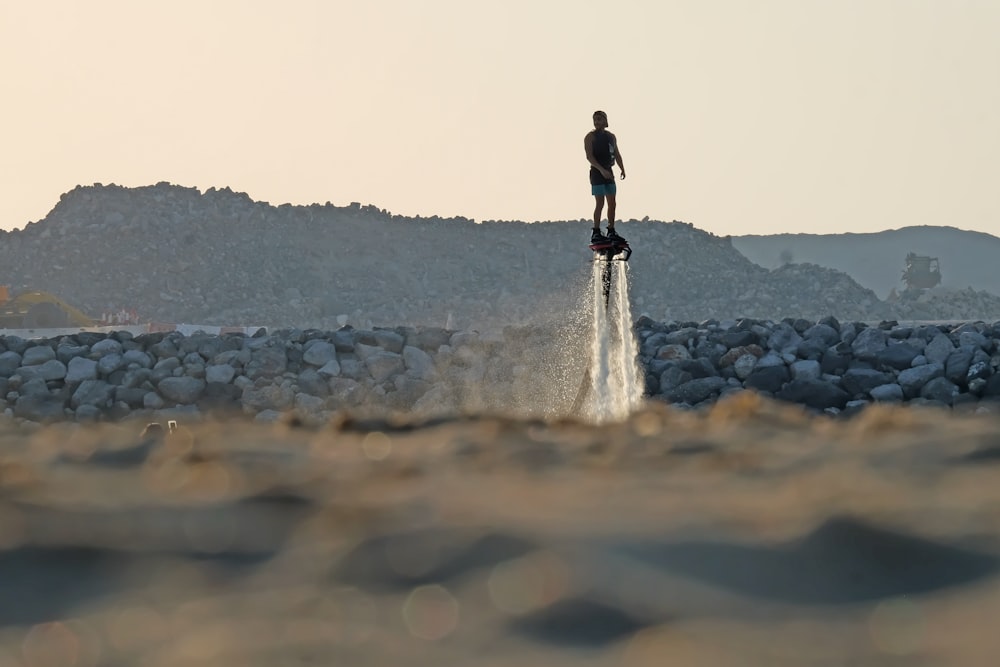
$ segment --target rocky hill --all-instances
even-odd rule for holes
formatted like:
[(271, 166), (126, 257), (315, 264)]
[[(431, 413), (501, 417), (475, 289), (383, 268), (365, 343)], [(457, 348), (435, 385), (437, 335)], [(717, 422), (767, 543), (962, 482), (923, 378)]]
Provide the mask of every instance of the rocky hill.
[(884, 298), (894, 289), (900, 292), (905, 286), (901, 279), (907, 252), (939, 258), (942, 274), (942, 291), (971, 289), (1000, 294), (1000, 274), (994, 268), (996, 257), (1000, 256), (1000, 236), (948, 227), (914, 226), (874, 233), (856, 234), (802, 234), (754, 235), (733, 237), (733, 245), (752, 261), (767, 268), (774, 268), (788, 261), (814, 263), (848, 273), (861, 284)]
[[(0, 283), (48, 290), (93, 314), (120, 307), (134, 307), (144, 319), (162, 322), (334, 329), (346, 323), (356, 326), (432, 325), (460, 329), (555, 321), (572, 322), (586, 296), (592, 267), (586, 246), (590, 225), (586, 220), (533, 223), (402, 217), (369, 205), (273, 206), (225, 188), (205, 191), (164, 183), (138, 188), (99, 185), (79, 187), (64, 195), (46, 218), (16, 231), (0, 232)], [(620, 227), (635, 251), (629, 264), (634, 312), (659, 320), (696, 321), (742, 317), (819, 319), (829, 315), (846, 320), (921, 319), (1000, 320), (1000, 297), (973, 290), (907, 304), (887, 303), (845, 273), (809, 263), (767, 269), (748, 260), (731, 242), (681, 222), (625, 221)]]

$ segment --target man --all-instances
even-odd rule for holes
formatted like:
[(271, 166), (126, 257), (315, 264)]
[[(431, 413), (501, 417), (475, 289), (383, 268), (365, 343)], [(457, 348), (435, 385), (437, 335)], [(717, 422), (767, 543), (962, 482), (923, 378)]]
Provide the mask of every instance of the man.
[[(598, 243), (608, 240), (625, 240), (615, 232), (616, 186), (612, 169), (614, 164), (618, 165), (623, 181), (626, 176), (621, 154), (618, 149), (617, 140), (614, 134), (607, 131), (608, 121), (606, 112), (598, 110), (593, 113), (594, 130), (588, 133), (585, 138), (585, 150), (587, 159), (591, 166), (590, 175), (592, 193), (595, 197), (594, 226), (590, 243)], [(607, 237), (601, 234), (600, 223), (605, 200), (608, 205), (608, 230)]]

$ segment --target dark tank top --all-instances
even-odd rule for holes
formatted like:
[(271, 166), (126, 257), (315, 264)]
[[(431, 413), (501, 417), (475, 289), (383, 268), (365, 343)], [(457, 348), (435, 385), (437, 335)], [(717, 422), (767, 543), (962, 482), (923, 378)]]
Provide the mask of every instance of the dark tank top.
[[(615, 164), (615, 143), (614, 136), (609, 132), (605, 130), (595, 130), (592, 139), (592, 149), (593, 155), (597, 162), (606, 168), (610, 169)], [(596, 185), (614, 183), (613, 179), (608, 179), (601, 174), (597, 169), (591, 166), (589, 175), (591, 184)]]
[(593, 137), (592, 144), (593, 154), (598, 163), (607, 168), (611, 168), (614, 164), (615, 160), (615, 145), (614, 136), (609, 132), (605, 130), (595, 130)]

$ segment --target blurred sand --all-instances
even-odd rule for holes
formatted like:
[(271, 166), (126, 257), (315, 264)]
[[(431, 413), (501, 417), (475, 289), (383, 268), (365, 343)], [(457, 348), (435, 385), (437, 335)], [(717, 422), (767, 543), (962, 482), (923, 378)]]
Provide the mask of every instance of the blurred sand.
[(139, 423), (0, 431), (0, 666), (360, 665), (908, 665), (995, 665), (1000, 643), (1000, 416), (960, 416), (932, 409), (876, 406), (849, 420), (816, 417), (744, 392), (699, 414), (650, 405), (620, 424), (551, 423), (481, 416), (417, 424), (342, 420), (323, 429), (237, 423), (186, 424), (164, 442), (142, 442)]

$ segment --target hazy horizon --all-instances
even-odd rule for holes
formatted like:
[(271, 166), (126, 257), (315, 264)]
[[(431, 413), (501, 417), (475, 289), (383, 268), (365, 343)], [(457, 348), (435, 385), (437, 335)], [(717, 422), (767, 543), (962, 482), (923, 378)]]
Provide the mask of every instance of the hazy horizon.
[(256, 0), (151, 4), (112, 0), (84, 4), (61, 0), (32, 4), (0, 0), (0, 78), (7, 101), (2, 129), (0, 228), (14, 229), (44, 218), (66, 191), (96, 183), (143, 186), (165, 181), (202, 190), (227, 187), (273, 205), (362, 202), (402, 215), (534, 221), (589, 219), (593, 208), (582, 144), (594, 108), (604, 109), (619, 140), (629, 178), (619, 182), (619, 219), (683, 220), (718, 235), (872, 232), (926, 224), (1000, 234), (1000, 197), (994, 183), (1000, 160), (1000, 90), (993, 73), (1000, 58), (1000, 3), (977, 1), (845, 0), (836, 4), (812, 0), (624, 1), (612, 6), (590, 0), (511, 1), (489, 6), (454, 0), (350, 2), (303, 0), (277, 5)]

